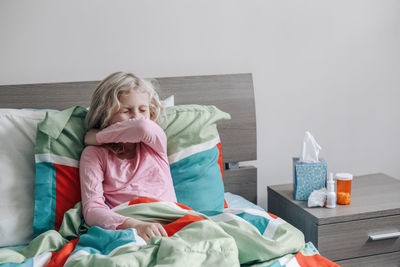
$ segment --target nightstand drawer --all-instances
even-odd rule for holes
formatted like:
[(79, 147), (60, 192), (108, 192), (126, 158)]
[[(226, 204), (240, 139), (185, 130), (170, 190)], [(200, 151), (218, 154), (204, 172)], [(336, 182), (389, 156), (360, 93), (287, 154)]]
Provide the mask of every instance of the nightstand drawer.
[(337, 260), (358, 257), (398, 251), (400, 251), (400, 237), (380, 240), (371, 240), (369, 236), (379, 234), (400, 232), (400, 215), (396, 215), (394, 216), (389, 216), (339, 223), (326, 224), (318, 226), (318, 250), (326, 257), (332, 260)]
[(336, 261), (336, 263), (340, 265), (342, 267), (374, 267), (378, 266), (391, 267), (396, 267), (400, 266), (400, 252), (391, 252), (393, 253), (388, 253), (371, 256), (362, 257), (358, 258), (345, 260), (341, 261)]

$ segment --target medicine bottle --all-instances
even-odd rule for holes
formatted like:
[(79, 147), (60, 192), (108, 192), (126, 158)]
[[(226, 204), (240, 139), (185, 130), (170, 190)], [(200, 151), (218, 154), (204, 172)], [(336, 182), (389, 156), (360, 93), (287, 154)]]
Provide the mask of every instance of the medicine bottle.
[(348, 173), (338, 173), (336, 174), (337, 186), (337, 204), (344, 205), (349, 205), (351, 201), (351, 187), (353, 176), (352, 174)]

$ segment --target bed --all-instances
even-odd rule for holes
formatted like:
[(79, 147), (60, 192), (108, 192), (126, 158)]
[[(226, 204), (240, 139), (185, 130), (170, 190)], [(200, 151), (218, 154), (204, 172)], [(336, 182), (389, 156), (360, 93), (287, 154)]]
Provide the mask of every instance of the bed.
[[(98, 227), (88, 227), (82, 219), (78, 199), (73, 204), (63, 211), (59, 219), (51, 219), (53, 226), (44, 228), (35, 234), (35, 225), (33, 230), (35, 239), (27, 245), (12, 243), (4, 245), (0, 252), (0, 264), (21, 264), (25, 266), (116, 266), (149, 266), (162, 265), (181, 266), (189, 264), (196, 266), (309, 266), (316, 262), (324, 266), (336, 266), (334, 263), (320, 256), (311, 243), (305, 244), (302, 233), (279, 218), (264, 211), (256, 205), (257, 199), (257, 169), (253, 166), (246, 166), (242, 162), (255, 161), (257, 157), (255, 105), (252, 74), (238, 74), (153, 78), (152, 82), (157, 85), (161, 100), (173, 96), (175, 100), (173, 107), (167, 108), (169, 116), (178, 116), (182, 110), (206, 110), (210, 117), (197, 131), (208, 128), (217, 135), (217, 142), (218, 165), (221, 169), (221, 179), (224, 207), (218, 211), (207, 208), (198, 208), (193, 210), (187, 205), (175, 205), (150, 200), (134, 201), (115, 209), (125, 215), (152, 221), (158, 221), (167, 226), (171, 234), (169, 238), (152, 238), (148, 244), (143, 244), (134, 231), (107, 231)], [(71, 121), (84, 117), (92, 93), (99, 81), (13, 85), (0, 85), (0, 122), (12, 112), (22, 112), (22, 117), (33, 116), (41, 123), (47, 122), (47, 130), (38, 127), (38, 135), (33, 138), (36, 169), (36, 181), (34, 176), (35, 196), (28, 196), (24, 201), (35, 201), (34, 220), (43, 222), (41, 212), (47, 208), (48, 200), (38, 199), (42, 192), (46, 192), (47, 180), (38, 186), (38, 173), (49, 163), (37, 160), (44, 154), (39, 154), (39, 135), (47, 131), (53, 133), (57, 126), (49, 123), (60, 118), (60, 113), (70, 116), (64, 127)], [(176, 126), (171, 123), (164, 127), (168, 137), (172, 140), (176, 137)], [(5, 238), (17, 232), (18, 228), (6, 229), (0, 225), (0, 237)], [(63, 167), (69, 181), (73, 179), (69, 166)], [(12, 212), (8, 216), (4, 213), (10, 210), (2, 205), (2, 217), (12, 217)], [(64, 189), (64, 197), (68, 199), (73, 195), (70, 190)], [(215, 194), (199, 191), (208, 199), (212, 199)], [(75, 133), (66, 132), (65, 136), (75, 141)], [(175, 166), (181, 174), (181, 165), (172, 162), (171, 172)], [(4, 173), (1, 178), (1, 184), (8, 184)], [(71, 144), (63, 151), (72, 150), (67, 153), (75, 153)], [(4, 195), (12, 191), (12, 187), (3, 189)], [(79, 158), (67, 161), (75, 166)], [(1, 150), (3, 159), (7, 159), (7, 153)], [(172, 149), (171, 155), (183, 154)], [(31, 218), (25, 216), (26, 223), (31, 224)], [(10, 144), (3, 140), (3, 148)], [(65, 133), (58, 132), (57, 138)], [(209, 187), (210, 192), (216, 188)], [(198, 148), (198, 144), (190, 146)], [(3, 132), (3, 138), (8, 134)]]

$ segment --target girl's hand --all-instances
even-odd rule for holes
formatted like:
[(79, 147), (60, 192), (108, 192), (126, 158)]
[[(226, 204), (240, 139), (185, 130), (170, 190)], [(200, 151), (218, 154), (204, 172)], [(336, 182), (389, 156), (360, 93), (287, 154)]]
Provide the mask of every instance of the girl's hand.
[(86, 134), (84, 140), (85, 145), (101, 145), (101, 144), (97, 142), (96, 138), (96, 134), (101, 130), (95, 129), (90, 129)]
[(168, 235), (162, 225), (158, 223), (154, 223), (146, 222), (141, 221), (130, 218), (126, 219), (123, 224), (118, 227), (118, 229), (135, 228), (139, 236), (143, 238), (145, 240), (146, 244), (150, 238), (154, 236), (168, 237)]

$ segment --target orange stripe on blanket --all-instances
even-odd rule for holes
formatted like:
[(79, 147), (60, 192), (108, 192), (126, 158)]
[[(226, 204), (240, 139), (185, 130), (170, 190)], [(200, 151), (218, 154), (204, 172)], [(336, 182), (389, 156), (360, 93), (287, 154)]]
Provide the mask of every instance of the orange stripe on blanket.
[(340, 267), (339, 265), (322, 256), (318, 254), (316, 254), (312, 256), (305, 256), (300, 252), (295, 255), (296, 259), (300, 266), (315, 267)]
[(169, 237), (173, 235), (180, 230), (191, 223), (199, 221), (204, 220), (204, 218), (197, 216), (188, 214), (184, 216), (173, 222), (163, 226), (167, 233)]
[(179, 203), (176, 202), (175, 204), (183, 209), (188, 210), (194, 210), (189, 207), (183, 204)]
[(224, 208), (228, 208), (228, 205), (225, 199), (224, 200)]
[(79, 240), (79, 238), (76, 238), (68, 243), (63, 247), (62, 247), (60, 251), (52, 253), (52, 256), (46, 267), (56, 267), (63, 266), (67, 259), (75, 248), (76, 245)]
[(131, 200), (128, 205), (132, 205), (139, 204), (147, 203), (160, 202), (157, 200), (152, 198), (144, 197), (139, 197), (139, 198)]
[(277, 219), (279, 217), (271, 213), (267, 212), (273, 219)]
[[(128, 205), (132, 205), (139, 204), (148, 203), (161, 202), (158, 200), (146, 197), (139, 197), (141, 198), (134, 199), (130, 201)], [(183, 204), (174, 202), (176, 205), (183, 209), (188, 210), (194, 210), (189, 207)]]

